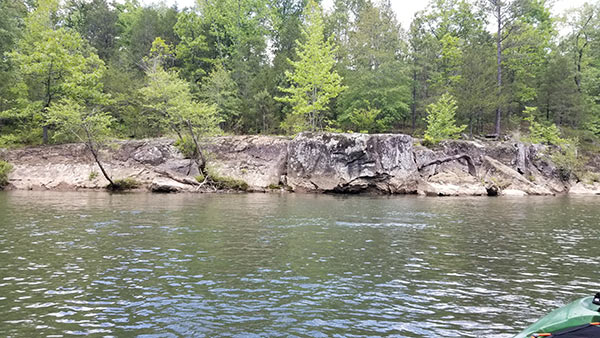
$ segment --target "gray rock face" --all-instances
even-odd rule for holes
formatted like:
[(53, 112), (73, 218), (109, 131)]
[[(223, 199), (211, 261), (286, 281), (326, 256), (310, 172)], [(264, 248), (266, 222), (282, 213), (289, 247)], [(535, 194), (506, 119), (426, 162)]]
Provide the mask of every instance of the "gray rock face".
[[(598, 185), (575, 184), (571, 189), (571, 183), (562, 181), (558, 171), (544, 154), (544, 146), (508, 142), (448, 141), (433, 149), (416, 146), (412, 137), (399, 134), (368, 135), (360, 134), (303, 133), (294, 138), (265, 136), (228, 136), (204, 140), (202, 147), (208, 160), (208, 168), (212, 174), (247, 182), (250, 191), (264, 191), (276, 188), (300, 192), (369, 193), (399, 194), (416, 193), (432, 196), (525, 195), (544, 195), (562, 193), (597, 194)], [(194, 161), (184, 158), (170, 138), (117, 142), (102, 149), (100, 153), (103, 164), (113, 178), (132, 178), (141, 183), (143, 188), (155, 192), (206, 192), (215, 190), (195, 181), (199, 171)], [(12, 163), (15, 170), (9, 175), (10, 189), (59, 190), (102, 189), (108, 184), (85, 146), (79, 143), (53, 146), (35, 147), (12, 150), (0, 150), (0, 158)]]
[(204, 145), (208, 155), (209, 169), (221, 176), (234, 178), (245, 181), (250, 186), (251, 190), (262, 190), (271, 185), (279, 185), (285, 173), (288, 153), (287, 146), (291, 139), (284, 137), (246, 136), (228, 136), (210, 139)]
[(297, 136), (288, 146), (287, 183), (295, 191), (349, 192), (376, 191), (390, 193), (406, 193), (416, 191), (417, 175), (417, 169), (413, 153), (413, 141), (412, 137), (405, 135), (326, 134), (312, 134), (307, 133)]

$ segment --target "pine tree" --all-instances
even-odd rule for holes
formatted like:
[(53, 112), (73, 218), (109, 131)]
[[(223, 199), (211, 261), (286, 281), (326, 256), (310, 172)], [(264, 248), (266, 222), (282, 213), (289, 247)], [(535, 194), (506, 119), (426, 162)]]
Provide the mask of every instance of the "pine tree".
[(298, 61), (290, 61), (293, 67), (293, 72), (286, 72), (286, 77), (292, 86), (279, 89), (289, 95), (277, 98), (281, 102), (291, 103), (292, 111), (283, 124), (283, 128), (297, 132), (307, 130), (314, 131), (323, 129), (325, 121), (325, 114), (328, 110), (330, 101), (341, 93), (346, 88), (341, 85), (342, 78), (333, 68), (335, 64), (334, 54), (335, 50), (331, 37), (325, 41), (324, 36), (324, 27), (322, 9), (314, 0), (310, 0), (305, 9), (306, 21), (302, 31), (303, 43), (297, 42), (297, 51)]
[(427, 111), (428, 115), (426, 119), (427, 125), (427, 129), (424, 136), (424, 142), (431, 145), (436, 144), (443, 140), (455, 138), (467, 127), (465, 126), (456, 126), (455, 119), (455, 115), (457, 108), (457, 104), (454, 98), (450, 94), (446, 93), (440, 97), (438, 101), (428, 106)]

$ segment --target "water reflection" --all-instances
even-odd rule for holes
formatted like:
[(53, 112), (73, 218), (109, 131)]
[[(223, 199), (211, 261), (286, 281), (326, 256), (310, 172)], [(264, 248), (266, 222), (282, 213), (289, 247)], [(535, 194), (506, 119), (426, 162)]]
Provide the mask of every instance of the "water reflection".
[(12, 192), (0, 194), (0, 313), (0, 335), (24, 336), (93, 334), (119, 336), (155, 335), (166, 336), (261, 336), (370, 337), (377, 336), (420, 337), (427, 336), (460, 337), (495, 336), (508, 337), (552, 308), (597, 290), (594, 265), (600, 250), (596, 245), (599, 213), (595, 198), (471, 198), (449, 199), (405, 197), (358, 197), (299, 195), (176, 195)]

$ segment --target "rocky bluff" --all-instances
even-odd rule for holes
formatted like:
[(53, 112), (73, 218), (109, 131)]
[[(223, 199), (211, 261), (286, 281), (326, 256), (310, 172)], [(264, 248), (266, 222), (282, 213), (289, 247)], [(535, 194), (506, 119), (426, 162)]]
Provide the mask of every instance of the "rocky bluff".
[[(435, 196), (533, 195), (572, 194), (600, 194), (600, 185), (563, 180), (558, 170), (543, 154), (543, 146), (508, 142), (448, 141), (433, 149), (422, 147), (410, 136), (399, 134), (365, 135), (361, 134), (303, 133), (294, 138), (267, 136), (230, 136), (211, 138), (203, 143), (210, 170), (220, 176), (246, 181), (250, 191), (284, 190), (300, 192), (345, 193), (417, 194)], [(208, 191), (193, 178), (199, 173), (194, 161), (184, 158), (170, 138), (116, 142), (102, 149), (101, 158), (112, 178), (132, 178), (141, 183), (141, 189), (159, 192), (204, 192)], [(109, 183), (98, 173), (95, 163), (83, 144), (67, 144), (54, 146), (36, 147), (0, 151), (0, 158), (12, 163), (14, 169), (9, 176), (9, 189), (42, 190), (68, 190), (101, 189)]]

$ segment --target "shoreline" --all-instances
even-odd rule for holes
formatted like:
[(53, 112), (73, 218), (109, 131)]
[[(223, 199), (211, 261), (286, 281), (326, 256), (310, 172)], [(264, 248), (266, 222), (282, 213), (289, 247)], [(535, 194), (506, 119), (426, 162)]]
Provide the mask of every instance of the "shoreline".
[[(291, 193), (460, 196), (600, 195), (600, 183), (565, 180), (560, 171), (545, 154), (546, 148), (541, 145), (529, 145), (517, 142), (447, 141), (432, 149), (423, 147), (411, 136), (400, 134), (386, 134), (372, 135), (360, 134), (304, 133), (293, 138), (274, 136), (224, 136), (204, 140), (202, 147), (208, 156), (208, 165), (212, 175), (249, 193)], [(102, 148), (100, 157), (113, 179), (131, 179), (140, 185), (134, 192), (175, 193), (179, 192), (202, 193), (240, 193), (232, 189), (203, 186), (194, 179), (200, 173), (194, 162), (184, 157), (171, 139), (163, 138), (114, 142)], [(0, 158), (14, 165), (6, 190), (67, 191), (104, 191), (108, 183), (98, 172), (97, 166), (83, 144), (63, 144), (15, 149), (0, 149)], [(592, 172), (597, 172), (596, 168), (587, 168)]]

